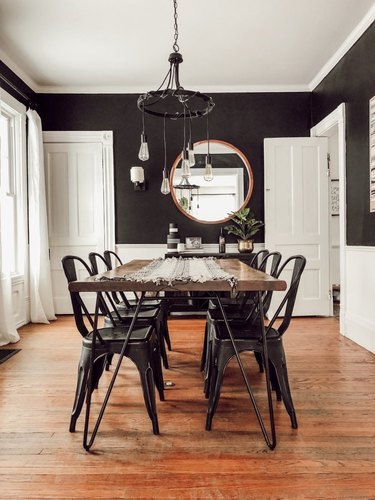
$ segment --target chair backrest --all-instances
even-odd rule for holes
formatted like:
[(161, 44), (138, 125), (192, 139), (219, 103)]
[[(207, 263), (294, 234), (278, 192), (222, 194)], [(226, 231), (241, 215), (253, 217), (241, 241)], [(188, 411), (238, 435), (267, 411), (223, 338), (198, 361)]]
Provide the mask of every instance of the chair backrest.
[(108, 263), (107, 259), (103, 256), (100, 254), (95, 252), (91, 252), (88, 256), (91, 264), (93, 274), (97, 274), (99, 273), (99, 269), (98, 262), (103, 262), (106, 270), (110, 270), (112, 269)]
[(269, 251), (267, 250), (261, 250), (254, 254), (254, 255), (248, 264), (251, 267), (258, 269), (259, 264), (269, 253)]
[[(267, 272), (270, 276), (275, 277), (277, 276), (280, 263), (282, 257), (280, 252), (275, 251), (267, 254), (263, 259), (259, 265), (259, 271)], [(271, 290), (264, 293), (262, 298), (263, 302), (263, 310), (265, 316), (269, 309), (271, 302), (273, 291)], [(270, 262), (270, 268), (268, 271), (267, 267)]]
[(281, 278), (283, 273), (290, 264), (293, 263), (293, 268), (289, 286), (282, 301), (276, 311), (267, 328), (267, 330), (271, 328), (285, 306), (284, 315), (280, 325), (277, 328), (279, 334), (283, 335), (287, 329), (290, 323), (301, 278), (304, 269), (306, 264), (306, 260), (304, 256), (300, 255), (296, 255), (289, 258), (283, 263), (278, 272), (276, 277)]
[[(276, 252), (267, 253), (263, 258), (260, 263), (258, 267), (258, 270), (265, 272), (274, 277), (276, 276), (280, 262), (282, 257), (280, 252), (274, 251)], [(267, 265), (268, 267), (269, 262), (271, 262), (271, 266), (269, 270), (267, 270)]]
[[(113, 251), (107, 250), (105, 250), (103, 254), (108, 266), (109, 271), (110, 270), (119, 265), (122, 265), (123, 263), (119, 256)], [(112, 259), (114, 260), (114, 264), (113, 266)]]
[[(120, 258), (113, 252), (109, 251), (105, 251), (104, 254), (108, 254), (103, 256), (101, 254), (94, 252), (89, 253), (89, 260), (91, 264), (92, 268), (93, 274), (99, 274), (99, 269), (98, 262), (102, 262), (105, 266), (106, 270), (112, 270), (112, 264), (110, 254), (114, 254), (119, 262), (121, 262)], [(123, 292), (115, 293), (117, 292), (111, 292), (111, 294), (113, 301), (110, 298), (108, 293), (105, 294), (107, 298), (108, 298), (112, 308), (115, 308), (115, 304), (119, 304), (120, 300), (118, 296), (119, 295), (124, 305), (128, 308), (130, 308), (130, 304), (126, 296)]]
[[(91, 317), (88, 312), (79, 292), (70, 292), (71, 299), (74, 315), (77, 328), (80, 334), (84, 337), (88, 334), (89, 330), (86, 326), (84, 319), (86, 317), (90, 323), (91, 326), (93, 326)], [(87, 276), (91, 276), (94, 274), (86, 262), (80, 257), (72, 255), (68, 255), (62, 258), (62, 265), (68, 284), (77, 280), (77, 273), (76, 264), (80, 263), (87, 272)]]

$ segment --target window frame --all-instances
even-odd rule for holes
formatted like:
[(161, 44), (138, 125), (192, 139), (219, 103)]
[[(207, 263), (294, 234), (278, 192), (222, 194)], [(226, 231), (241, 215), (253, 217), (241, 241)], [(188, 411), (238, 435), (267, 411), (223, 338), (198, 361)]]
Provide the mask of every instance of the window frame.
[[(26, 150), (26, 106), (21, 103), (2, 88), (0, 88), (0, 95), (1, 105), (0, 112), (9, 118), (11, 121), (10, 127), (12, 132), (10, 160), (12, 163), (10, 170), (14, 169), (12, 177), (10, 181), (11, 191), (5, 194), (15, 197), (15, 210), (16, 214), (15, 233), (16, 250), (15, 261), (15, 270), (11, 272), (12, 282), (17, 282), (20, 278), (26, 280), (28, 265), (28, 251), (27, 218), (27, 173)], [(3, 272), (0, 266), (0, 272)]]

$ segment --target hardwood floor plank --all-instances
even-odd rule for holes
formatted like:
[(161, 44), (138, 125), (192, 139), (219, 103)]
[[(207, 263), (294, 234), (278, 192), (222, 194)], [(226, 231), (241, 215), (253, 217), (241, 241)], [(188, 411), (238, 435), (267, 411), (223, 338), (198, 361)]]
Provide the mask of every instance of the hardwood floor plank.
[[(333, 318), (295, 318), (284, 339), (291, 387), (299, 424), (298, 430), (291, 429), (289, 418), (282, 403), (274, 403), (278, 442), (275, 451), (268, 450), (264, 442), (235, 361), (228, 367), (220, 401), (211, 432), (204, 431), (207, 402), (202, 391), (202, 376), (199, 365), (204, 326), (203, 319), (172, 319), (170, 323), (173, 350), (169, 355), (171, 369), (164, 372), (165, 378), (176, 384), (165, 391), (166, 401), (157, 403), (161, 435), (154, 436), (144, 406), (137, 370), (127, 359), (122, 367), (92, 451), (88, 454), (82, 447), (83, 419), (78, 421), (76, 434), (69, 433), (68, 428), (75, 387), (81, 341), (71, 317), (63, 316), (50, 325), (27, 325), (20, 330), (21, 341), (16, 345), (23, 350), (0, 367), (0, 478), (2, 499), (131, 498), (243, 499), (340, 498), (375, 499), (375, 401), (374, 394), (375, 360), (373, 355), (338, 334), (338, 321)], [(243, 360), (261, 409), (266, 409), (264, 381), (251, 354), (245, 354)], [(104, 374), (93, 396), (93, 413), (97, 412), (112, 372)]]

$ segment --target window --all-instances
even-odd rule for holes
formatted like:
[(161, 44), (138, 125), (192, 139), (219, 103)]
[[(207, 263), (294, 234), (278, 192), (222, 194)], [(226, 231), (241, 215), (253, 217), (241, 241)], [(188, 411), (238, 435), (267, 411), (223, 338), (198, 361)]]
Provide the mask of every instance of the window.
[(26, 189), (25, 140), (25, 116), (26, 108), (0, 88), (1, 93), (0, 108), (0, 211), (0, 271), (10, 272), (12, 276), (25, 274), (25, 260), (27, 253), (27, 247), (25, 235), (26, 221)]

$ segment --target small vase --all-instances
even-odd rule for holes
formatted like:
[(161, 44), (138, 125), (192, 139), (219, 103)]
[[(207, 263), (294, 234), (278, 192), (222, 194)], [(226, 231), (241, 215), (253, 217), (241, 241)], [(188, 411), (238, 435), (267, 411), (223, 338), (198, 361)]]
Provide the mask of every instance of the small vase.
[(238, 243), (238, 251), (241, 253), (249, 253), (253, 251), (253, 240), (240, 240), (239, 238)]

